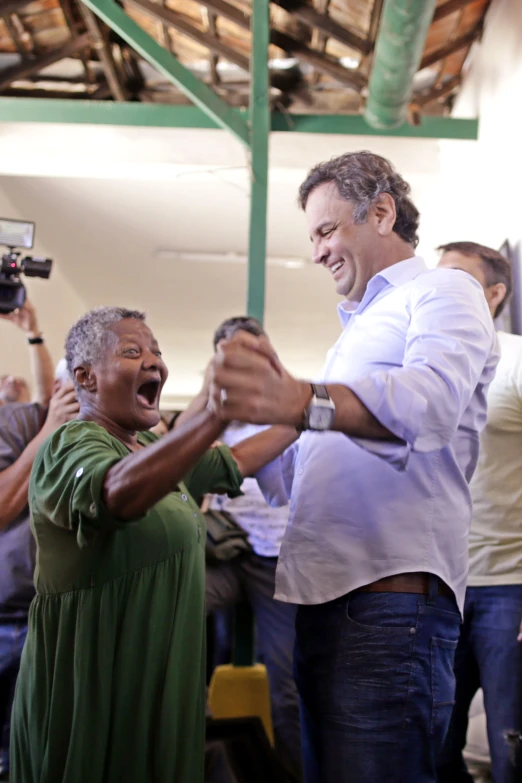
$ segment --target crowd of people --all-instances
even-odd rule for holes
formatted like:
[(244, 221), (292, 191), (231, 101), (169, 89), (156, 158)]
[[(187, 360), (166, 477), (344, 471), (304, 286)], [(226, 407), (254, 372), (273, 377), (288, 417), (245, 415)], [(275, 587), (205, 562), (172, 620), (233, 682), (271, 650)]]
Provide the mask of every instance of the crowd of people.
[[(251, 317), (230, 318), (217, 328), (202, 390), (183, 413), (168, 422), (160, 415), (160, 396), (168, 371), (142, 311), (103, 306), (89, 312), (70, 328), (56, 373), (30, 302), (8, 318), (27, 334), (36, 394), (31, 403), (28, 383), (7, 375), (0, 379), (0, 772), (14, 783), (201, 783), (205, 778), (205, 616), (249, 600), (257, 625), (257, 652), (268, 672), (276, 753), (288, 783), (466, 783), (472, 780), (464, 759), (469, 708), (476, 691), (483, 690), (494, 783), (519, 783), (522, 778), (522, 468), (522, 337), (494, 329), (512, 291), (511, 265), (499, 252), (468, 240), (441, 245), (439, 267), (430, 270), (417, 255), (419, 216), (406, 182), (387, 160), (368, 151), (343, 155), (313, 168), (299, 190), (315, 263), (332, 276), (342, 329), (316, 382), (296, 378), (284, 367), (261, 324)], [(249, 548), (222, 562), (205, 562), (205, 508), (229, 515), (246, 534)]]

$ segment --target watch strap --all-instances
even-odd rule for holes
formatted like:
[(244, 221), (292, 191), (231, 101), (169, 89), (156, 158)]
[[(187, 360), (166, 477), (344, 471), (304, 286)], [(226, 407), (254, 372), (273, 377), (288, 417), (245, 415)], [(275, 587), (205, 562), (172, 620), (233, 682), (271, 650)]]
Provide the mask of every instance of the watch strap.
[(318, 398), (318, 399), (329, 400), (330, 396), (327, 390), (325, 385), (312, 383), (311, 385), (314, 396)]

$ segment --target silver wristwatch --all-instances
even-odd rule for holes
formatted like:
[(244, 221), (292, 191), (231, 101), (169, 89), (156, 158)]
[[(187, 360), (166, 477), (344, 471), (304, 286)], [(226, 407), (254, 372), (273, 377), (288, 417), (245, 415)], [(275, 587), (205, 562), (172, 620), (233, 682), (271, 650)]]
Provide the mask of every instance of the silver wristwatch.
[(305, 411), (304, 418), (304, 429), (319, 431), (331, 430), (334, 421), (335, 413), (335, 404), (331, 399), (325, 386), (318, 384), (311, 384), (313, 395), (312, 399)]

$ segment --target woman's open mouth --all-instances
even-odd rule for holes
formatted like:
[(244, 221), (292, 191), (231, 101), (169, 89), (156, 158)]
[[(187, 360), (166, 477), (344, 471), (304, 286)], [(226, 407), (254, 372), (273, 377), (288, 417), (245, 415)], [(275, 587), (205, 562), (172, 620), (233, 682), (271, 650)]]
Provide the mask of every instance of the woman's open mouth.
[(160, 389), (160, 380), (151, 380), (139, 385), (137, 392), (137, 400), (140, 405), (148, 409), (156, 409), (158, 401)]

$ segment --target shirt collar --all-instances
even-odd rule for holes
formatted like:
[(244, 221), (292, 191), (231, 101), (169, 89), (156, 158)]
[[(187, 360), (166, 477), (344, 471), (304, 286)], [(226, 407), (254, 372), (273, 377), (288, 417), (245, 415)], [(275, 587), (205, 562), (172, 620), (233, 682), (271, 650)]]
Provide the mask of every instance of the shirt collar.
[(357, 311), (361, 311), (385, 288), (390, 285), (396, 288), (412, 280), (427, 269), (426, 265), (422, 257), (415, 256), (411, 258), (404, 260), (384, 269), (373, 277), (369, 282), (363, 298), (360, 302), (345, 300), (338, 305), (338, 312), (341, 322), (344, 328), (352, 315)]

